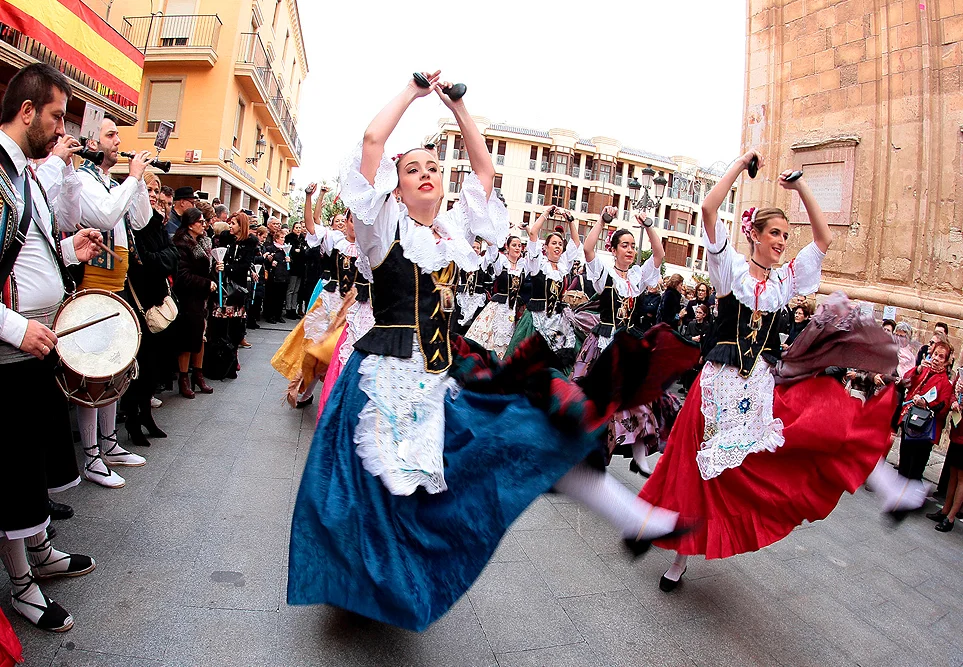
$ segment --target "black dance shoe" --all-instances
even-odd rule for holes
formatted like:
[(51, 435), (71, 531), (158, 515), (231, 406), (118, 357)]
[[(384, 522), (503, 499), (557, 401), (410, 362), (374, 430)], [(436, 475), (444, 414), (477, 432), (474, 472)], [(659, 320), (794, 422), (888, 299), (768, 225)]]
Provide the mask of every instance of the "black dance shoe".
[(132, 445), (143, 447), (148, 447), (152, 446), (141, 430), (141, 426), (139, 418), (131, 416), (125, 424), (128, 438), (128, 442)]
[(952, 531), (954, 527), (954, 522), (949, 521), (948, 518), (943, 517), (945, 518), (934, 527), (937, 531), (946, 533)]
[(633, 560), (645, 554), (650, 548), (653, 540), (658, 539), (671, 539), (685, 535), (696, 529), (701, 523), (701, 521), (689, 521), (679, 520), (674, 530), (668, 533), (649, 539), (638, 538), (640, 539), (624, 538), (623, 543), (626, 548), (632, 555)]
[(298, 409), (302, 409), (307, 406), (313, 403), (314, 397), (312, 393), (308, 398), (301, 400), (297, 400), (295, 407)]
[(673, 591), (679, 584), (686, 571), (687, 568), (684, 568), (680, 576), (679, 580), (675, 581), (669, 579), (664, 575), (660, 579), (659, 586), (660, 590), (667, 593)]
[(65, 520), (70, 518), (74, 515), (74, 511), (72, 507), (68, 505), (56, 502), (48, 498), (49, 512), (51, 519), (58, 520)]
[(941, 522), (947, 519), (947, 515), (941, 511), (942, 509), (926, 514), (926, 518), (936, 522)]

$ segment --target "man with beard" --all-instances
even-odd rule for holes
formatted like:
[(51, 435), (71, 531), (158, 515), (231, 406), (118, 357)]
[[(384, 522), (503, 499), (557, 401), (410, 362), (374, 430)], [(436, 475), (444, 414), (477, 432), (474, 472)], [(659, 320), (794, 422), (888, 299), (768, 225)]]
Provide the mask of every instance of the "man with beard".
[(60, 552), (52, 547), (45, 530), (49, 524), (48, 491), (62, 490), (79, 483), (65, 396), (55, 382), (57, 336), (49, 329), (66, 292), (74, 290), (66, 265), (90, 260), (98, 254), (102, 236), (98, 230), (83, 229), (62, 243), (46, 194), (27, 160), (44, 160), (65, 135), (64, 118), (71, 89), (68, 79), (52, 67), (38, 63), (23, 68), (10, 80), (0, 107), (0, 293), (0, 400), (5, 416), (5, 437), (0, 440), (0, 558), (11, 579), (11, 607), (41, 629), (61, 632), (72, 628), (73, 619), (61, 606), (47, 598), (36, 584), (37, 579), (78, 576), (92, 571), (96, 565), (90, 557)]
[[(105, 159), (99, 167), (88, 161), (78, 170), (81, 183), (81, 206), (82, 226), (102, 230), (105, 245), (113, 254), (103, 251), (86, 266), (80, 288), (102, 289), (116, 294), (136, 308), (126, 286), (127, 269), (130, 262), (139, 262), (132, 232), (144, 228), (151, 219), (152, 209), (143, 176), (151, 158), (148, 151), (141, 151), (130, 161), (129, 174), (122, 185), (111, 179), (108, 172), (117, 164), (121, 141), (115, 118), (105, 113), (95, 147), (105, 153)], [(118, 444), (116, 426), (117, 402), (100, 408), (78, 406), (78, 421), (85, 458), (83, 477), (106, 488), (124, 487), (125, 480), (108, 466), (142, 466), (147, 462), (143, 457), (129, 452)]]

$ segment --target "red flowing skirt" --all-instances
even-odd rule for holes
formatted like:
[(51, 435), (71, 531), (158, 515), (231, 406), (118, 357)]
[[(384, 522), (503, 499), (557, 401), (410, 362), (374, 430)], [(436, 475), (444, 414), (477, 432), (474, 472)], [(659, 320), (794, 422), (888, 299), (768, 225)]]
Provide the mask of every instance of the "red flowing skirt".
[(897, 401), (892, 385), (863, 405), (832, 378), (819, 376), (791, 385), (776, 385), (772, 413), (783, 421), (785, 444), (774, 452), (750, 453), (739, 467), (728, 469), (713, 479), (703, 480), (695, 457), (705, 436), (700, 373), (686, 400), (668, 440), (666, 450), (639, 495), (648, 502), (680, 513), (681, 518), (698, 522), (697, 529), (681, 537), (654, 541), (657, 546), (687, 555), (704, 554), (707, 559), (723, 558), (760, 549), (785, 537), (801, 522), (824, 519), (835, 507), (844, 491), (852, 493), (863, 483), (891, 444), (890, 422)]

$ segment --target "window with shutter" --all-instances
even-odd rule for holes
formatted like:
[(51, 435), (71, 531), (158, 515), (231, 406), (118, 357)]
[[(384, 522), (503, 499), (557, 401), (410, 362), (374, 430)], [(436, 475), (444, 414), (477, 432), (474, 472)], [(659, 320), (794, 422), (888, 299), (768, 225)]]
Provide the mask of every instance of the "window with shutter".
[(166, 120), (174, 124), (174, 132), (177, 132), (177, 120), (183, 83), (182, 81), (150, 81), (149, 86), (145, 133), (156, 133), (161, 122)]

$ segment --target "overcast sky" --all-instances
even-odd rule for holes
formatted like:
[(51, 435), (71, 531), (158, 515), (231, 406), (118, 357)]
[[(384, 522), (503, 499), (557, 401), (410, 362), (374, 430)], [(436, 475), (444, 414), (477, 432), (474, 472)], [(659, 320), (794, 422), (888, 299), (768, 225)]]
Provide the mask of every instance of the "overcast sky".
[[(341, 159), (357, 143), (370, 120), (406, 83), (413, 70), (441, 69), (443, 78), (468, 84), (466, 103), (471, 114), (535, 129), (568, 128), (585, 137), (603, 135), (618, 139), (624, 145), (667, 155), (689, 155), (707, 167), (717, 160), (728, 162), (739, 153), (743, 99), (745, 46), (745, 0), (595, 1), (489, 0), (482, 2), (431, 2), (426, 5), (381, 0), (330, 2), (302, 0), (299, 4), (310, 73), (303, 84), (298, 129), (303, 144), (302, 168), (294, 175), (300, 186), (312, 180), (334, 179)], [(408, 150), (436, 129), (438, 119), (449, 115), (439, 99), (430, 96), (413, 104), (388, 143), (389, 154)]]

